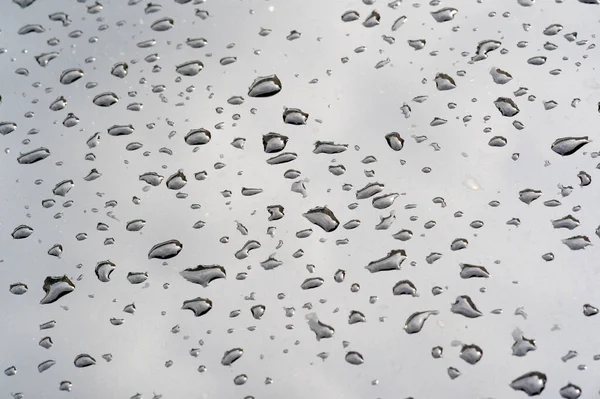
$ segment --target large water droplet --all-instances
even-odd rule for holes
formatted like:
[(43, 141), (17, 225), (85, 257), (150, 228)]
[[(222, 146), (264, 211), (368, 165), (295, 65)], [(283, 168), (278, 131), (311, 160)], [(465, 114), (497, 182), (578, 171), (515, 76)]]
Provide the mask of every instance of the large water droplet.
[(83, 368), (95, 365), (96, 361), (93, 357), (88, 354), (79, 354), (74, 360), (74, 365), (78, 368)]
[(171, 239), (157, 244), (152, 247), (148, 254), (148, 259), (169, 259), (174, 257), (179, 254), (183, 247), (183, 244), (179, 241), (175, 239)]
[(326, 232), (331, 232), (337, 229), (339, 225), (339, 221), (334, 214), (329, 208), (325, 207), (314, 207), (302, 215), (312, 223), (322, 228)]
[(67, 85), (72, 83), (80, 79), (84, 76), (84, 72), (81, 69), (77, 68), (71, 68), (73, 69), (68, 69), (62, 72), (61, 76), (60, 77), (60, 83)]
[(176, 72), (184, 76), (196, 76), (204, 68), (204, 64), (200, 61), (196, 60), (191, 60), (176, 66)]
[[(282, 84), (279, 78), (275, 74), (273, 75), (257, 77), (254, 81), (250, 86), (248, 90), (248, 97), (270, 97), (275, 95), (282, 90)], [(284, 118), (285, 121), (285, 115)]]
[(412, 334), (417, 333), (421, 331), (423, 327), (425, 322), (430, 316), (439, 314), (439, 310), (429, 310), (427, 311), (415, 312), (408, 317), (405, 323), (404, 328), (408, 334)]
[(209, 299), (199, 297), (184, 301), (181, 309), (187, 310), (191, 310), (194, 314), (195, 317), (199, 317), (209, 312), (212, 308), (212, 301)]
[(151, 29), (158, 32), (161, 32), (169, 30), (174, 27), (174, 21), (172, 18), (166, 17), (161, 19), (160, 19), (151, 24)]
[(578, 151), (582, 147), (590, 142), (587, 136), (580, 137), (565, 137), (555, 140), (551, 147), (552, 151), (562, 156), (566, 156), (571, 155)]
[(469, 296), (465, 295), (457, 297), (455, 302), (451, 306), (451, 310), (453, 313), (462, 315), (468, 318), (476, 318), (484, 315), (479, 311), (474, 303)]
[(521, 376), (517, 378), (510, 383), (510, 387), (516, 390), (523, 391), (529, 396), (533, 396), (538, 395), (544, 390), (547, 380), (546, 374), (536, 371), (532, 371)]
[(226, 279), (226, 271), (224, 267), (217, 265), (213, 265), (207, 266), (203, 265), (199, 265), (194, 268), (190, 268), (183, 270), (180, 274), (183, 278), (190, 282), (206, 287), (213, 281), (217, 279)]
[(224, 366), (229, 366), (240, 358), (241, 358), (245, 351), (241, 348), (234, 348), (225, 352), (220, 363)]
[(48, 276), (44, 281), (43, 289), (46, 294), (41, 300), (39, 304), (49, 304), (55, 302), (62, 297), (74, 291), (75, 286), (71, 280), (65, 275), (61, 277), (56, 277)]
[(436, 20), (435, 21), (440, 23), (449, 21), (453, 20), (458, 11), (457, 9), (449, 7), (445, 8), (443, 8), (433, 12), (431, 12), (432, 17)]

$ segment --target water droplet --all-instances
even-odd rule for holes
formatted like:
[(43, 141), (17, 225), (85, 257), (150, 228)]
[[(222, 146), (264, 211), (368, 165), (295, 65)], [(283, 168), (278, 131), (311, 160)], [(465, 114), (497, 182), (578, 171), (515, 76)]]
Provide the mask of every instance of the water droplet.
[(553, 24), (544, 29), (543, 34), (548, 36), (552, 36), (558, 34), (563, 28), (563, 26), (559, 24)]
[(158, 32), (161, 32), (169, 30), (174, 27), (174, 21), (172, 18), (166, 17), (161, 19), (160, 19), (151, 24), (151, 29)]
[(43, 289), (46, 295), (41, 299), (40, 304), (50, 304), (55, 302), (62, 297), (74, 291), (75, 290), (75, 286), (71, 280), (65, 275), (61, 277), (56, 277), (48, 276), (44, 281)]
[(405, 323), (404, 328), (408, 334), (412, 334), (417, 333), (421, 331), (423, 327), (425, 322), (430, 316), (439, 314), (439, 310), (429, 310), (427, 311), (415, 312), (408, 317)]
[(14, 239), (24, 239), (28, 237), (32, 234), (34, 230), (30, 227), (26, 225), (20, 225), (14, 229), (11, 235)]
[(310, 115), (297, 108), (286, 108), (283, 114), (283, 119), (284, 123), (294, 125), (305, 125), (309, 116)]
[(105, 92), (98, 95), (93, 98), (93, 103), (98, 106), (103, 107), (109, 107), (114, 104), (116, 104), (119, 100), (119, 99), (115, 93), (111, 92)]
[(350, 11), (346, 11), (343, 15), (342, 13), (341, 20), (344, 22), (351, 22), (359, 19), (360, 17), (359, 13), (355, 11), (351, 10)]
[(380, 15), (377, 11), (373, 10), (369, 16), (367, 17), (363, 23), (363, 26), (370, 28), (379, 25), (381, 16)]
[(375, 197), (372, 200), (372, 206), (377, 209), (385, 209), (391, 206), (399, 195), (398, 193), (390, 193), (392, 194), (387, 194)]
[(581, 235), (577, 235), (579, 236), (575, 236), (565, 239), (562, 240), (563, 244), (564, 244), (572, 250), (579, 250), (584, 249), (588, 246), (592, 245), (588, 237)]
[(129, 272), (127, 275), (127, 280), (132, 284), (140, 284), (146, 281), (148, 277), (148, 273), (146, 272)]
[(319, 277), (315, 277), (311, 278), (305, 279), (301, 286), (302, 289), (305, 290), (317, 288), (324, 284), (324, 279)]
[(473, 344), (471, 345), (463, 345), (460, 353), (459, 357), (469, 364), (473, 365), (479, 362), (483, 355), (483, 350), (478, 346)]
[(349, 315), (348, 320), (348, 324), (352, 325), (358, 323), (362, 323), (366, 322), (366, 318), (364, 314), (361, 312), (354, 310), (352, 310)]
[(203, 145), (208, 143), (211, 139), (211, 133), (207, 130), (203, 128), (193, 129), (189, 131), (185, 137), (185, 142), (189, 145)]
[(141, 219), (134, 219), (136, 220), (129, 221), (126, 226), (126, 230), (134, 232), (139, 231), (145, 226), (146, 222), (145, 220)]
[(14, 283), (16, 284), (11, 284), (8, 291), (15, 295), (21, 295), (25, 294), (28, 290), (28, 286), (26, 284), (22, 283)]
[[(276, 165), (293, 161), (297, 158), (297, 154), (290, 152), (285, 152), (270, 158), (266, 162), (270, 165)], [(297, 178), (300, 174), (299, 172), (292, 170), (286, 172), (286, 177), (293, 179)]]
[(400, 135), (400, 134), (396, 132), (393, 132), (386, 135), (385, 138), (389, 147), (395, 151), (401, 151), (404, 145), (404, 140)]
[(148, 259), (169, 259), (174, 257), (179, 254), (183, 247), (183, 244), (177, 240), (172, 239), (157, 244), (152, 247), (148, 254)]
[(164, 178), (164, 176), (160, 175), (155, 172), (148, 172), (139, 176), (139, 180), (151, 185), (152, 186), (156, 186), (160, 185), (160, 184)]
[(203, 38), (189, 38), (187, 39), (186, 40), (186, 44), (190, 47), (195, 49), (204, 47), (208, 44), (207, 40)]
[(512, 75), (510, 73), (495, 67), (490, 70), (490, 76), (491, 74), (493, 80), (496, 84), (500, 84), (502, 85), (507, 83), (513, 79)]
[(84, 72), (81, 69), (77, 68), (71, 68), (73, 69), (68, 69), (63, 71), (60, 77), (60, 83), (65, 84), (63, 85), (68, 85), (80, 79), (84, 76)]
[(569, 230), (573, 230), (574, 229), (580, 225), (580, 221), (572, 216), (568, 215), (564, 217), (559, 219), (553, 220), (551, 220), (552, 226), (556, 229), (565, 228)]
[(395, 284), (392, 291), (394, 296), (395, 294), (396, 296), (403, 295), (409, 295), (414, 297), (418, 297), (420, 295), (417, 293), (417, 289), (415, 286), (411, 281), (407, 280), (401, 280)]
[(519, 109), (512, 99), (504, 97), (498, 97), (494, 104), (502, 116), (508, 117), (512, 117), (518, 114), (520, 111)]
[(461, 375), (461, 372), (457, 369), (453, 367), (450, 367), (447, 369), (447, 373), (451, 380), (453, 380), (457, 378)]
[(226, 271), (224, 267), (217, 265), (211, 265), (207, 266), (199, 265), (194, 268), (190, 268), (183, 270), (180, 274), (183, 278), (190, 282), (200, 285), (204, 287), (208, 287), (211, 282), (217, 279), (226, 279)]
[(464, 279), (475, 278), (489, 278), (490, 274), (485, 267), (467, 264), (460, 264), (461, 269), (460, 273), (460, 277)]
[(571, 155), (578, 151), (580, 148), (589, 143), (589, 140), (587, 136), (581, 137), (565, 137), (555, 140), (551, 147), (552, 151), (562, 156), (566, 156)]
[(58, 183), (53, 190), (53, 194), (58, 196), (62, 196), (62, 197), (66, 196), (69, 191), (74, 187), (74, 182), (71, 180), (65, 180)]
[(385, 256), (379, 259), (370, 262), (365, 268), (370, 272), (375, 273), (383, 271), (400, 270), (401, 265), (406, 258), (406, 254), (404, 250), (400, 249), (392, 250)]
[(451, 310), (453, 313), (462, 315), (468, 318), (476, 318), (484, 315), (477, 309), (474, 303), (469, 296), (465, 295), (457, 297), (455, 302), (451, 305)]
[(468, 246), (468, 242), (466, 239), (462, 238), (457, 238), (451, 243), (451, 247), (449, 248), (453, 251), (457, 251), (459, 250), (466, 249)]
[(454, 89), (456, 88), (456, 84), (453, 78), (450, 76), (444, 73), (438, 73), (435, 78), (434, 80), (436, 84), (436, 88), (441, 91), (445, 91)]
[(238, 386), (243, 385), (248, 381), (248, 379), (247, 375), (243, 374), (239, 374), (241, 375), (237, 375), (234, 379), (234, 384)]
[(167, 179), (166, 184), (167, 188), (171, 189), (172, 190), (179, 190), (184, 187), (187, 183), (187, 179), (185, 175), (184, 175), (182, 171), (178, 171)]
[(52, 360), (46, 360), (38, 365), (38, 372), (41, 373), (47, 370), (56, 364), (56, 361)]
[(254, 319), (259, 320), (262, 318), (266, 311), (266, 306), (262, 305), (259, 304), (259, 305), (252, 306), (250, 310), (252, 315)]
[(234, 348), (225, 352), (220, 363), (224, 366), (229, 366), (240, 358), (241, 358), (245, 351), (241, 348)]
[(190, 310), (193, 312), (195, 317), (199, 317), (209, 312), (212, 308), (212, 301), (209, 299), (198, 297), (193, 299), (187, 300), (184, 301), (181, 309), (186, 310)]
[(133, 133), (135, 128), (131, 125), (114, 125), (107, 130), (108, 134), (112, 136), (116, 136), (129, 135)]
[(75, 367), (79, 368), (83, 368), (95, 365), (96, 361), (93, 357), (88, 354), (80, 354), (74, 359), (74, 363)]
[(322, 228), (326, 232), (331, 232), (337, 229), (339, 225), (339, 221), (338, 220), (330, 209), (326, 207), (314, 207), (302, 215), (312, 223)]
[(532, 371), (522, 375), (514, 380), (510, 383), (510, 387), (516, 390), (523, 391), (529, 396), (533, 396), (538, 395), (544, 390), (547, 380), (546, 374), (536, 371)]
[(431, 12), (432, 17), (434, 18), (436, 22), (440, 23), (449, 21), (453, 20), (458, 11), (457, 9), (449, 7), (445, 8), (443, 8), (433, 12)]
[(594, 307), (594, 306), (589, 304), (585, 304), (584, 306), (583, 304), (583, 314), (587, 317), (593, 316), (599, 313), (600, 312), (598, 308)]
[(58, 57), (59, 53), (57, 52), (51, 52), (47, 53), (43, 53), (35, 57), (36, 62), (40, 65), (40, 66), (45, 67), (49, 64), (49, 62)]
[(191, 60), (176, 66), (176, 72), (184, 76), (196, 76), (204, 68), (204, 64), (200, 61), (196, 60)]
[(560, 394), (562, 398), (569, 399), (576, 399), (580, 397), (582, 393), (582, 392), (581, 388), (571, 383), (569, 383), (563, 387), (559, 390), (559, 394)]
[(538, 66), (542, 65), (546, 63), (547, 57), (543, 56), (534, 56), (536, 57), (529, 58), (527, 61), (528, 64)]

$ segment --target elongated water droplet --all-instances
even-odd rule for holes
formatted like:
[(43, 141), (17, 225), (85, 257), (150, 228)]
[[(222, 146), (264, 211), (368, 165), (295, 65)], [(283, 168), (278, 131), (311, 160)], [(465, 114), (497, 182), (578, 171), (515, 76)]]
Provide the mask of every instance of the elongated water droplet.
[(579, 250), (584, 249), (588, 246), (592, 245), (588, 237), (586, 236), (581, 235), (577, 235), (566, 239), (561, 240), (569, 249), (574, 250)]
[(565, 137), (555, 140), (551, 146), (551, 150), (558, 154), (562, 156), (566, 156), (571, 155), (578, 151), (582, 147), (590, 142), (587, 136), (583, 136), (581, 137)]
[(183, 278), (190, 282), (200, 285), (204, 287), (208, 287), (211, 282), (217, 279), (226, 279), (226, 271), (224, 267), (217, 265), (211, 265), (207, 266), (203, 265), (199, 265), (194, 268), (190, 268), (183, 270), (180, 274)]
[(221, 363), (223, 366), (230, 366), (236, 361), (240, 358), (241, 358), (245, 351), (241, 348), (234, 348), (225, 352), (222, 358)]
[(114, 125), (107, 130), (108, 134), (112, 136), (118, 136), (129, 135), (133, 133), (135, 128), (131, 125)]
[(307, 279), (301, 284), (301, 288), (304, 290), (312, 289), (317, 288), (324, 284), (324, 279), (320, 277), (313, 277)]
[(449, 21), (453, 20), (455, 16), (458, 11), (457, 9), (449, 7), (445, 8), (443, 8), (433, 12), (431, 12), (432, 17), (434, 18), (436, 22), (440, 23)]
[(235, 258), (240, 260), (243, 259), (247, 258), (249, 256), (249, 252), (255, 249), (257, 249), (261, 247), (261, 245), (258, 241), (254, 240), (250, 240), (245, 243), (243, 247), (235, 253)]
[(175, 239), (171, 239), (157, 244), (153, 246), (150, 250), (148, 254), (148, 259), (169, 259), (174, 257), (179, 254), (183, 247), (183, 244), (179, 241)]
[(176, 72), (184, 76), (196, 76), (204, 68), (204, 64), (200, 61), (196, 60), (191, 60), (176, 66)]
[(400, 249), (395, 249), (397, 250), (392, 250), (385, 256), (379, 259), (372, 261), (368, 265), (364, 267), (372, 273), (375, 273), (383, 271), (400, 270), (401, 265), (406, 258), (406, 254), (404, 250)]
[(98, 106), (103, 107), (109, 107), (114, 104), (116, 104), (119, 100), (119, 99), (115, 93), (111, 92), (105, 92), (98, 95), (93, 98), (93, 103)]
[[(270, 97), (275, 95), (282, 90), (282, 83), (276, 74), (272, 75), (257, 77), (254, 81), (250, 86), (248, 90), (248, 96), (257, 98), (258, 97)], [(284, 118), (285, 121), (285, 115)]]
[(211, 139), (211, 133), (207, 130), (203, 128), (193, 129), (189, 131), (185, 137), (185, 142), (189, 145), (203, 145), (208, 143)]
[(79, 368), (83, 368), (95, 365), (96, 361), (93, 357), (88, 354), (80, 354), (74, 359), (74, 363), (75, 367)]
[(63, 85), (68, 85), (80, 79), (84, 76), (84, 72), (80, 69), (78, 68), (71, 68), (73, 69), (68, 69), (63, 71), (60, 77), (60, 83), (65, 84)]
[(172, 18), (166, 17), (161, 19), (160, 19), (151, 24), (151, 29), (158, 32), (161, 32), (169, 30), (174, 27), (174, 21)]
[(351, 22), (359, 19), (360, 17), (359, 13), (357, 11), (349, 10), (351, 11), (346, 11), (343, 15), (342, 13), (341, 20), (344, 22)]
[(56, 364), (56, 361), (52, 360), (46, 360), (38, 365), (38, 372), (41, 373), (47, 370)]

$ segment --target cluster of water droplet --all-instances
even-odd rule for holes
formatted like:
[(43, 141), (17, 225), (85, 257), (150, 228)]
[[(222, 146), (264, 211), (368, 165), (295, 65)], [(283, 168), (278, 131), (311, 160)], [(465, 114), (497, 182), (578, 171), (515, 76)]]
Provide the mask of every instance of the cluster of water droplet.
[[(358, 324), (387, 321), (386, 308), (402, 321), (386, 325), (409, 342), (427, 343), (420, 350), (435, 359), (444, 358), (444, 347), (426, 333), (447, 324), (485, 330), (471, 319), (503, 314), (502, 303), (483, 298), (487, 288), (481, 282), (497, 274), (500, 289), (519, 283), (508, 278), (528, 265), (504, 265), (500, 259), (512, 248), (500, 239), (487, 256), (471, 256), (470, 245), (485, 247), (488, 222), (502, 236), (524, 226), (538, 232), (554, 229), (578, 230), (547, 242), (547, 248), (530, 247), (544, 262), (555, 261), (554, 241), (575, 252), (591, 246), (594, 233), (600, 238), (600, 221), (583, 223), (571, 214), (549, 218), (549, 225), (528, 227), (528, 212), (543, 214), (592, 184), (592, 176), (583, 170), (600, 152), (586, 153), (583, 148), (593, 142), (594, 131), (550, 131), (507, 156), (501, 151), (528, 134), (525, 123), (535, 126), (537, 98), (517, 75), (532, 67), (549, 78), (578, 72), (595, 44), (555, 23), (541, 27), (521, 22), (531, 40), (510, 43), (501, 36), (481, 37), (475, 28), (468, 48), (451, 60), (424, 68), (431, 73), (422, 78), (423, 94), (395, 93), (395, 130), (373, 122), (366, 133), (337, 132), (335, 117), (328, 118), (306, 87), (320, 83), (319, 77), (298, 84), (299, 74), (272, 53), (273, 67), (254, 67), (249, 55), (261, 56), (260, 48), (248, 52), (229, 43), (224, 51), (209, 44), (219, 38), (181, 36), (220, 19), (203, 0), (168, 0), (147, 3), (131, 0), (125, 3), (144, 23), (120, 20), (111, 25), (103, 18), (114, 6), (110, 20), (119, 15), (118, 5), (82, 0), (69, 5), (81, 21), (60, 10), (43, 17), (48, 21), (25, 21), (26, 17), (40, 18), (37, 0), (13, 0), (7, 12), (19, 11), (15, 42), (0, 50), (4, 79), (19, 79), (18, 86), (46, 87), (43, 94), (37, 90), (23, 117), (1, 111), (21, 100), (17, 92), (1, 91), (0, 133), (7, 144), (3, 165), (20, 184), (34, 185), (23, 214), (18, 197), (4, 207), (21, 220), (3, 240), (24, 258), (44, 245), (44, 253), (57, 260), (51, 275), (7, 283), (14, 304), (40, 290), (39, 306), (69, 305), (95, 295), (80, 288), (109, 291), (117, 278), (149, 290), (152, 281), (181, 305), (159, 312), (203, 320), (187, 330), (184, 339), (210, 333), (223, 313), (230, 321), (248, 315), (246, 330), (274, 339), (259, 323), (270, 314), (293, 333), (297, 307), (306, 311), (298, 327), (313, 334), (317, 342), (292, 341), (325, 361), (331, 354), (320, 341), (342, 339), (344, 367), (360, 366), (370, 361), (370, 347), (351, 344)], [(517, 214), (504, 221), (464, 220), (483, 203), (482, 196), (470, 195), (462, 205), (457, 196), (422, 179), (423, 192), (437, 192), (427, 203), (409, 202), (420, 196), (404, 189), (405, 181), (437, 174), (435, 156), (444, 153), (445, 162), (459, 162), (470, 154), (451, 152), (475, 137), (487, 158), (526, 163), (520, 158), (540, 150), (548, 161), (527, 170), (563, 163), (575, 183), (559, 183), (555, 195), (534, 184), (513, 188), (509, 195), (488, 182), (488, 194), (501, 196)], [(457, 34), (479, 5), (449, 6), (433, 0), (428, 4), (361, 0), (351, 9), (337, 2), (329, 29), (379, 37), (389, 46), (403, 40), (418, 61), (422, 50), (439, 44), (427, 30), (440, 35)], [(213, 341), (222, 355), (220, 365), (235, 368), (234, 386), (244, 386), (253, 375), (253, 361), (263, 358), (260, 346), (246, 347), (241, 336), (235, 348)], [(454, 381), (466, 369), (483, 360), (483, 344), (465, 343), (447, 336), (449, 346), (461, 348), (444, 367), (433, 364)], [(533, 397), (543, 392), (548, 379), (543, 361), (534, 361), (532, 367), (504, 385)], [(102, 32), (116, 28), (135, 45), (112, 43), (107, 48), (110, 54), (82, 56), (76, 40), (89, 34), (89, 45), (102, 42)], [(346, 79), (369, 80), (369, 75), (391, 71), (403, 61), (394, 46), (368, 68), (358, 65)], [(316, 35), (261, 27), (254, 35), (265, 41), (279, 36), (297, 47), (285, 47), (286, 52), (303, 54), (301, 44)], [(139, 322), (135, 294), (113, 291), (112, 296), (131, 298), (118, 315), (96, 322), (117, 326)], [(259, 291), (244, 295), (255, 279), (264, 284), (293, 281), (292, 291), (276, 293), (284, 312), (265, 305), (274, 299)], [(353, 64), (348, 56), (306, 55), (323, 69), (323, 81)], [(512, 355), (520, 358), (537, 349), (537, 342), (513, 326), (504, 334), (513, 338)], [(42, 336), (38, 344), (50, 354), (36, 366), (40, 374), (57, 364), (52, 336)], [(227, 70), (240, 63), (254, 76), (230, 94), (228, 83), (239, 79)], [(580, 46), (581, 61), (561, 65), (556, 50), (563, 46)], [(214, 113), (196, 105), (196, 86), (205, 86), (209, 103), (220, 102)], [(583, 389), (565, 380), (558, 393), (566, 399), (579, 398)], [(192, 347), (188, 354), (203, 361), (196, 368), (202, 374), (213, 365), (200, 347)], [(591, 96), (571, 98), (570, 108), (600, 109)], [(76, 353), (73, 362), (77, 369), (96, 365), (96, 358), (87, 353)], [(599, 309), (582, 299), (576, 310), (581, 317), (597, 316)], [(194, 296), (184, 296), (191, 288), (167, 291), (175, 279), (197, 285)], [(485, 95), (468, 101), (462, 87), (485, 86)], [(578, 0), (579, 12), (597, 12), (596, 0)], [(541, 2), (517, 0), (519, 10), (538, 10)], [(144, 245), (144, 258), (131, 262), (127, 252)], [(70, 250), (83, 260), (74, 268), (63, 260)], [(77, 390), (74, 379), (58, 381), (60, 391)], [(477, 179), (467, 178), (463, 183), (471, 192), (482, 191)], [(58, 316), (49, 321), (39, 320), (39, 331), (56, 328)], [(323, 90), (336, 91), (335, 85), (359, 85), (359, 81), (340, 79)], [(345, 120), (378, 119), (346, 110)], [(7, 356), (6, 377), (16, 376), (18, 369)], [(483, 120), (483, 134), (468, 134), (476, 120)], [(546, 113), (560, 105), (550, 98), (540, 105)], [(414, 114), (427, 115), (428, 124), (411, 123)], [(240, 298), (223, 298), (219, 290), (234, 290)], [(363, 44), (340, 52), (369, 53)], [(37, 114), (41, 120), (56, 119), (53, 127), (35, 123)], [(53, 68), (64, 57), (73, 66), (61, 69)], [(521, 70), (505, 71), (501, 63), (516, 64)], [(146, 201), (157, 205), (163, 215), (144, 207)], [(344, 327), (329, 321), (344, 313)], [(487, 208), (500, 208), (499, 199), (490, 199)], [(13, 397), (28, 397), (26, 384)], [(45, 49), (30, 57), (27, 46)], [(363, 294), (361, 284), (381, 290)], [(512, 315), (528, 319), (523, 306)], [(420, 276), (405, 269), (429, 268)], [(447, 110), (425, 104), (447, 102)], [(436, 132), (452, 124), (446, 138)], [(288, 248), (306, 242), (309, 250)], [(264, 385), (274, 384), (272, 376), (264, 375)], [(450, 280), (436, 284), (438, 272)], [(579, 355), (570, 349), (563, 362)], [(104, 353), (101, 358), (111, 363), (114, 354)], [(169, 330), (175, 335), (182, 329), (179, 323)], [(168, 358), (163, 364), (170, 369), (176, 362)], [(379, 154), (363, 156), (362, 147)], [(253, 358), (238, 368), (243, 355)], [(442, 51), (434, 49), (427, 56), (438, 57)], [(342, 299), (352, 294), (363, 302)], [(265, 116), (258, 124), (245, 120)], [(61, 222), (59, 232), (47, 226)], [(519, 53), (540, 43), (530, 54)], [(415, 79), (391, 74), (389, 79)], [(184, 216), (172, 209), (185, 206)], [(230, 251), (229, 242), (243, 244)], [(509, 51), (520, 52), (507, 62)], [(84, 230), (67, 236), (75, 226)], [(92, 166), (82, 171), (81, 160)], [(313, 263), (302, 265), (305, 254)], [(16, 198), (20, 189), (7, 190)], [(343, 248), (357, 248), (353, 256)], [(222, 120), (231, 111), (231, 123)], [(54, 180), (29, 177), (46, 175)], [(50, 208), (64, 207), (52, 215)], [(83, 284), (92, 276), (94, 285)]]

